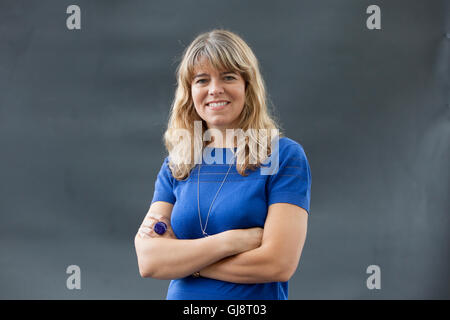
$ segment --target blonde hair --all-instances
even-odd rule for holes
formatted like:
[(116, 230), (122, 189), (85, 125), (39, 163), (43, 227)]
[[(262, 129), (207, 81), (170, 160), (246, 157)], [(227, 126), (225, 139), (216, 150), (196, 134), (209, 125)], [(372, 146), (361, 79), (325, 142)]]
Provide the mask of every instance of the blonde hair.
[[(189, 46), (184, 50), (182, 58), (176, 72), (177, 76), (177, 86), (174, 99), (171, 107), (169, 119), (163, 138), (165, 146), (169, 153), (169, 167), (177, 180), (182, 180), (188, 177), (195, 164), (194, 159), (200, 159), (206, 142), (202, 139), (204, 132), (208, 129), (206, 123), (198, 114), (195, 108), (191, 94), (191, 86), (194, 75), (194, 69), (201, 57), (206, 57), (213, 67), (217, 69), (238, 72), (242, 76), (246, 83), (244, 107), (240, 116), (238, 128), (246, 132), (245, 143), (238, 145), (236, 156), (240, 160), (236, 165), (236, 169), (242, 176), (246, 176), (245, 171), (249, 169), (254, 170), (261, 165), (262, 160), (257, 156), (258, 152), (257, 147), (264, 148), (268, 156), (271, 152), (270, 134), (265, 134), (266, 131), (277, 130), (279, 138), (283, 135), (279, 127), (268, 112), (265, 85), (260, 72), (257, 59), (248, 45), (237, 34), (221, 29), (216, 29), (197, 36)], [(194, 121), (202, 121), (201, 135), (194, 127)], [(180, 139), (180, 131), (184, 132), (188, 139)], [(250, 163), (250, 156), (258, 161)], [(194, 144), (201, 147), (194, 149)]]

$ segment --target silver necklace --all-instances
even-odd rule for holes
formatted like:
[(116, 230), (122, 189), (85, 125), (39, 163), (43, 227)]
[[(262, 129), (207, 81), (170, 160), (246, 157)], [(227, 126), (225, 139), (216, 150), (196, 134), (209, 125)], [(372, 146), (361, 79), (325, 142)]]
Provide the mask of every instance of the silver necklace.
[(199, 202), (200, 202), (199, 197), (199, 186), (200, 178), (199, 180), (200, 174), (200, 170), (201, 164), (199, 164), (198, 173), (197, 195), (198, 203), (198, 211), (200, 226), (202, 233), (204, 237), (208, 237), (209, 236), (206, 232), (207, 225), (210, 213), (214, 202), (224, 183), (226, 179), (233, 164), (235, 156), (234, 151), (233, 153), (233, 157), (231, 163), (225, 176), (213, 200), (210, 206), (207, 216), (205, 224), (205, 225), (204, 229), (202, 225)]

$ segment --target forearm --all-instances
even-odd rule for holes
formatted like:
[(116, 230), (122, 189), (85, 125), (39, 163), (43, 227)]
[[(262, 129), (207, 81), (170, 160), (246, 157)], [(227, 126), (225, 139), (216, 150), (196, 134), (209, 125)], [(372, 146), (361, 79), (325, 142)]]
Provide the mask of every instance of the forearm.
[(237, 283), (263, 283), (279, 281), (285, 281), (283, 271), (275, 255), (274, 255), (266, 248), (262, 246), (261, 247), (251, 250), (232, 256), (223, 259), (200, 270), (200, 275), (203, 277), (219, 280)]
[(174, 279), (188, 276), (197, 271), (224, 258), (236, 253), (223, 233), (200, 239), (187, 240), (160, 238), (142, 238), (136, 235), (135, 242), (135, 246), (138, 259), (138, 263), (141, 276), (159, 279)]

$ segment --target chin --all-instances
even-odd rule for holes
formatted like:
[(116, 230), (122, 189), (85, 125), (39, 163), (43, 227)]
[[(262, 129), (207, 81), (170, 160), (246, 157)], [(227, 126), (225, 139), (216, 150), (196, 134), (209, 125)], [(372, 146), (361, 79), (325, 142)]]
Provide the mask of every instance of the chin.
[(216, 127), (227, 128), (231, 126), (232, 122), (226, 121), (207, 121), (209, 127)]

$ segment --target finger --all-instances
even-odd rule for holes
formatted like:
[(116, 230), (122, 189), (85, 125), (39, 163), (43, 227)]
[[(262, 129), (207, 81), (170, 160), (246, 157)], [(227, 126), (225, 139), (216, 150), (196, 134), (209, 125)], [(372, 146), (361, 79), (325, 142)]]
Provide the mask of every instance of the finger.
[(142, 227), (141, 226), (140, 231), (146, 234), (150, 235), (150, 233), (152, 229), (151, 229), (147, 227)]
[(146, 216), (147, 217), (152, 217), (156, 219), (158, 219), (163, 216), (159, 213), (153, 212), (148, 212)]
[(155, 221), (151, 219), (145, 219), (143, 223), (142, 224), (143, 227), (153, 228), (154, 224), (156, 224), (156, 221)]
[(144, 220), (141, 226), (148, 227), (152, 229), (153, 229), (156, 223), (161, 221), (165, 223), (168, 229), (170, 228), (170, 223), (167, 218), (163, 217), (162, 219), (158, 220), (153, 217), (149, 217), (148, 219), (144, 219)]
[(169, 233), (169, 235), (175, 238), (176, 238), (176, 237), (172, 229), (171, 228), (167, 230)]
[(155, 230), (149, 228), (143, 227), (144, 228), (140, 228), (139, 231), (140, 232), (152, 238), (160, 236), (154, 231)]
[(160, 219), (160, 221), (164, 222), (168, 226), (170, 225), (170, 221), (167, 217), (163, 216), (161, 216)]
[(152, 216), (146, 216), (144, 220), (145, 221), (155, 221), (155, 222), (159, 220)]
[(138, 232), (139, 237), (144, 238), (151, 238), (150, 236), (140, 230)]
[(167, 217), (159, 213), (153, 212), (148, 212), (146, 216), (147, 217), (154, 219), (158, 221), (162, 221), (166, 223), (167, 225), (171, 223), (170, 222)]

